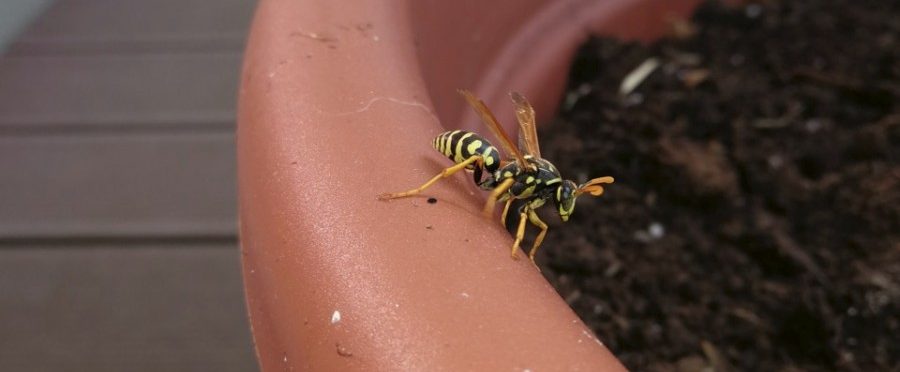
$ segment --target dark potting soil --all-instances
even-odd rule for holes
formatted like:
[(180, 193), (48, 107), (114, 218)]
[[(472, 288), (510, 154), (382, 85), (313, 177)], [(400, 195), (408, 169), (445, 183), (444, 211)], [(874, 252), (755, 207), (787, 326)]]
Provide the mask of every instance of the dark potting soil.
[[(900, 370), (900, 70), (900, 1), (790, 0), (726, 8), (709, 2), (701, 6), (690, 21), (675, 22), (677, 34), (649, 46), (606, 39), (592, 39), (578, 54), (562, 109), (552, 129), (541, 133), (543, 156), (555, 163), (564, 175), (582, 181), (590, 177), (613, 175), (616, 180), (601, 198), (580, 197), (574, 217), (566, 224), (545, 213), (551, 229), (538, 260), (546, 276), (629, 369), (640, 371), (697, 371), (712, 365), (716, 370), (767, 371), (826, 370), (865, 371)], [(620, 95), (620, 82), (640, 65), (653, 57), (660, 64), (632, 93)]]

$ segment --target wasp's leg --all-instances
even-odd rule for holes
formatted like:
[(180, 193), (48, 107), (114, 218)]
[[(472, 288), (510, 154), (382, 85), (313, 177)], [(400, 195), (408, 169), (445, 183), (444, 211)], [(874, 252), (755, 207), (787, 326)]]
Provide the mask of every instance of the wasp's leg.
[(448, 177), (465, 168), (469, 165), (482, 159), (482, 155), (473, 155), (464, 161), (445, 169), (439, 174), (434, 177), (421, 186), (417, 188), (403, 192), (397, 193), (385, 193), (378, 196), (378, 200), (386, 200), (405, 197), (415, 195), (421, 192), (443, 178)]
[(508, 213), (508, 211), (513, 200), (514, 199), (510, 197), (506, 202), (501, 217), (501, 225), (505, 227), (506, 225), (506, 220)]
[(537, 226), (541, 229), (535, 240), (532, 248), (529, 253), (529, 258), (533, 264), (537, 267), (534, 257), (546, 234), (548, 229), (548, 226), (538, 216), (532, 208), (528, 212), (528, 218), (531, 223)]
[(477, 159), (475, 167), (474, 166), (473, 179), (475, 184), (480, 186), (482, 183), (482, 176), (484, 168), (484, 161), (483, 157), (479, 157), (481, 158)]
[(516, 237), (511, 251), (511, 255), (513, 259), (518, 259), (517, 253), (520, 244), (524, 236), (525, 226), (527, 215), (525, 210), (520, 212), (520, 219), (516, 234)]
[(496, 186), (491, 193), (488, 198), (484, 208), (483, 212), (486, 217), (490, 217), (492, 214), (496, 204), (496, 201), (512, 186), (515, 181), (513, 178), (507, 178)]

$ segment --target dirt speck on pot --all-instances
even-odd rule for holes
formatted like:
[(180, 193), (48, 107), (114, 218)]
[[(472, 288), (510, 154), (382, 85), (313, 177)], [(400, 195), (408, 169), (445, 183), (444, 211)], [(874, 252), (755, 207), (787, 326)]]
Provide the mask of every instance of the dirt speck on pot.
[(352, 352), (345, 347), (339, 343), (335, 343), (336, 347), (337, 354), (343, 357), (351, 357), (353, 356)]

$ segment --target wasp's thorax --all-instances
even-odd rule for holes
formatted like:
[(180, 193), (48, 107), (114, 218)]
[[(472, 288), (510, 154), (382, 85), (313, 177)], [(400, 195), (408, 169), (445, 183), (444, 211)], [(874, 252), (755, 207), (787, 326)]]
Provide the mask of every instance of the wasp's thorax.
[(525, 159), (532, 167), (523, 169), (516, 162), (510, 162), (494, 172), (494, 180), (498, 183), (511, 178), (515, 180), (509, 191), (509, 195), (515, 199), (534, 199), (543, 201), (550, 198), (553, 192), (562, 181), (559, 173), (553, 164), (544, 159), (525, 156)]

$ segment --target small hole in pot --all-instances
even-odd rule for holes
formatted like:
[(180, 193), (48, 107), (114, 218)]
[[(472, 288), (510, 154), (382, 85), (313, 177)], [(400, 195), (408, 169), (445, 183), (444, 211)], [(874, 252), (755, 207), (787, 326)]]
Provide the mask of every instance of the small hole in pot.
[(437, 199), (432, 197), (433, 198), (428, 198), (427, 201), (429, 204), (433, 204), (437, 203), (438, 200)]

